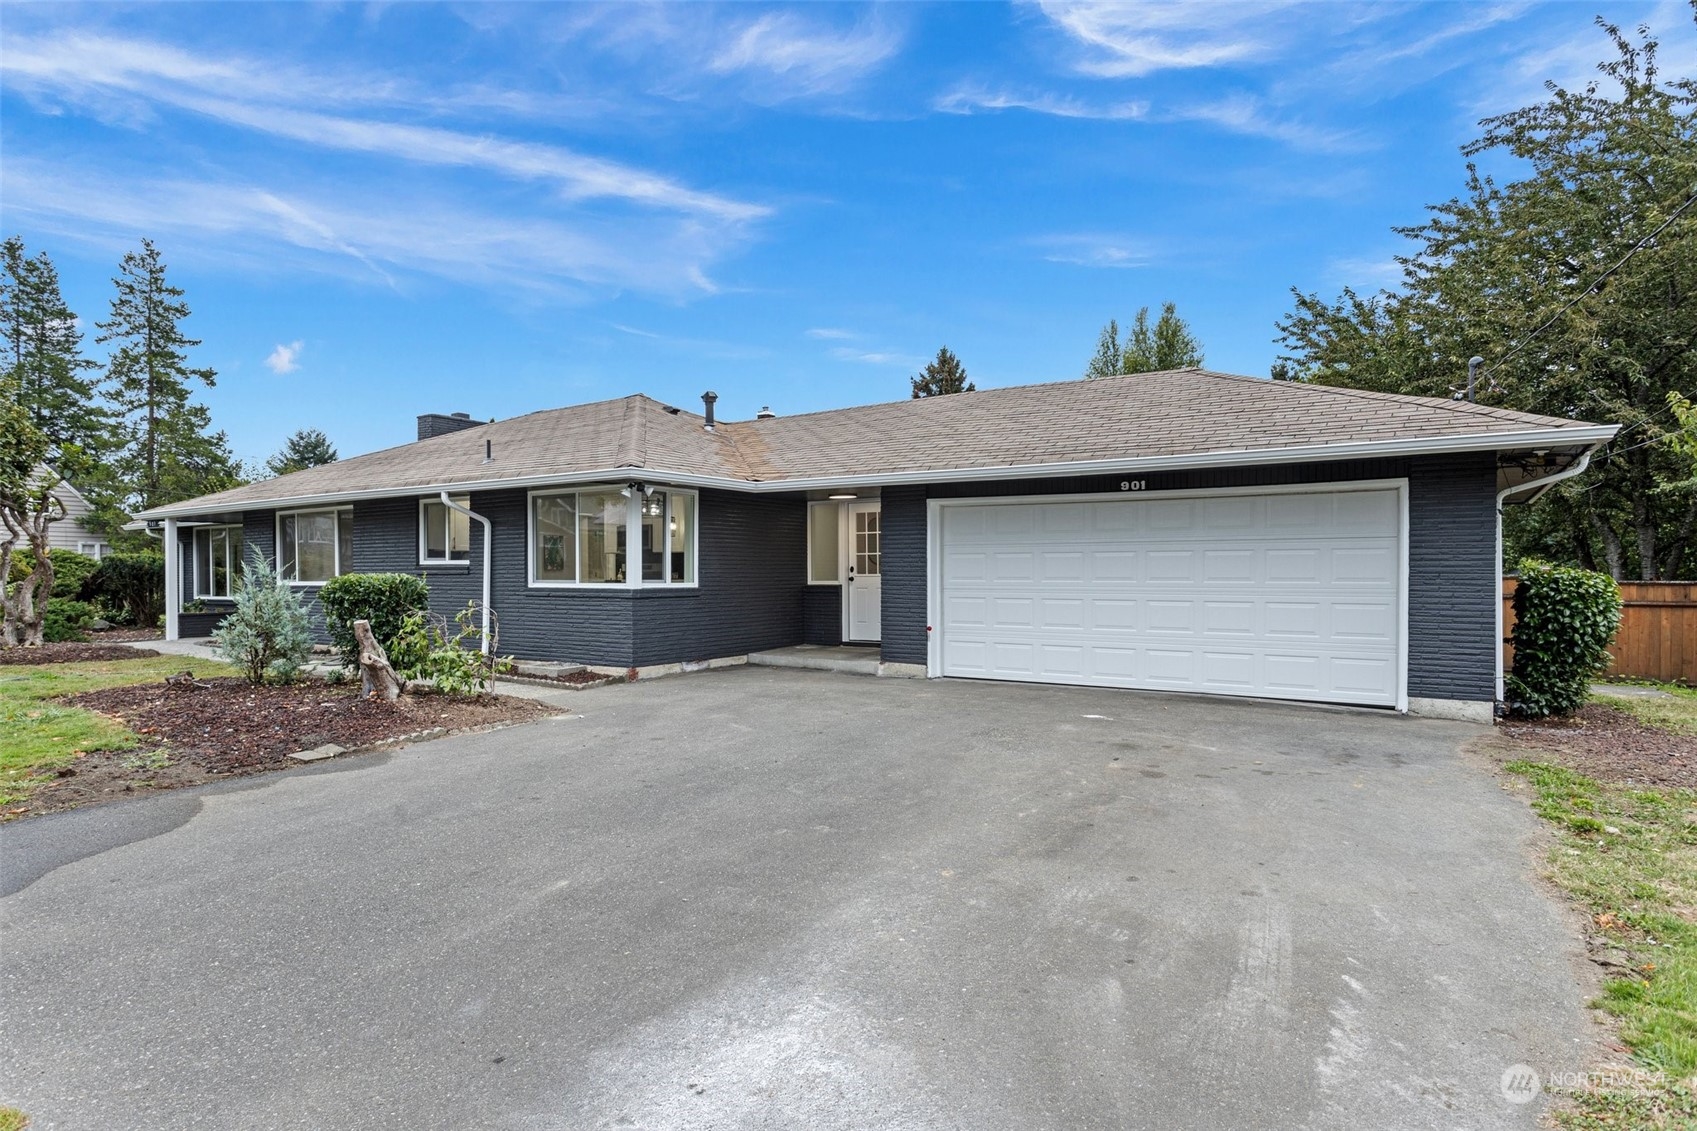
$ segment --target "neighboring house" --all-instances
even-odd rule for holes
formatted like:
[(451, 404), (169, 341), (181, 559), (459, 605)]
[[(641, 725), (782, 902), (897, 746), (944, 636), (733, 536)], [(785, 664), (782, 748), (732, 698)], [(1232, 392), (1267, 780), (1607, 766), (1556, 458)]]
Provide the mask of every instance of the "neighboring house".
[[(341, 571), (428, 574), (433, 608), (448, 614), (481, 595), (486, 565), (505, 654), (639, 669), (717, 659), (803, 643), (876, 645), (887, 673), (1209, 693), (1365, 705), (1487, 720), (1500, 693), (1499, 502), (1529, 501), (1583, 465), (1615, 428), (1462, 403), (1187, 370), (1008, 388), (732, 423), (681, 410), (638, 395), (484, 423), (462, 416), (420, 416), (419, 441), (146, 512), (167, 525), (170, 636), (181, 630), (177, 609), (191, 597), (218, 608), (243, 547), (260, 549), (306, 592)], [(443, 494), (487, 521), (491, 532), (443, 503)]]
[(68, 549), (98, 559), (110, 552), (110, 546), (102, 537), (89, 529), (84, 523), (92, 508), (85, 498), (67, 481), (46, 465), (41, 465), (36, 472), (39, 479), (51, 478), (57, 484), (50, 493), (65, 507), (65, 518), (48, 525), (48, 539), (50, 548)]

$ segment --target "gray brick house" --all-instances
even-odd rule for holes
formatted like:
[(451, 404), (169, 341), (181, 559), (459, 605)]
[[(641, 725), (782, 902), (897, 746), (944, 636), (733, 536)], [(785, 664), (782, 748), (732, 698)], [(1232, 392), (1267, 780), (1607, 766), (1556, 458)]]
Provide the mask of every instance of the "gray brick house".
[(308, 594), (334, 573), (394, 571), (427, 575), (435, 608), (448, 613), (485, 594), (501, 618), (504, 653), (638, 670), (730, 658), (801, 643), (867, 645), (887, 673), (1180, 691), (1342, 703), (1487, 720), (1500, 691), (1500, 505), (1532, 502), (1558, 479), (1577, 474), (1615, 428), (1467, 404), (1187, 370), (1025, 386), (798, 415), (715, 422), (710, 393), (700, 415), (636, 395), (485, 423), (464, 416), (422, 415), (416, 442), (157, 509), (138, 517), (163, 526), (169, 563), (168, 636), (208, 631), (215, 616), (181, 614), (190, 599), (216, 612), (229, 595), (232, 563), (255, 546)]

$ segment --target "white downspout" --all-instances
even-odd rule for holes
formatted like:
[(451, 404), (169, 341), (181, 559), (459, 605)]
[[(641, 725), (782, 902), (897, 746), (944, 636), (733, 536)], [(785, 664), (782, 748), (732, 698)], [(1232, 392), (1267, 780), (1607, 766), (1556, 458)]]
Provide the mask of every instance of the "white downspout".
[(1560, 481), (1577, 476), (1586, 470), (1594, 450), (1590, 449), (1584, 452), (1575, 464), (1561, 472), (1499, 491), (1496, 498), (1496, 589), (1495, 612), (1496, 698), (1500, 703), (1505, 698), (1505, 674), (1503, 664), (1503, 603), (1501, 589), (1501, 581), (1503, 574), (1503, 509), (1507, 495), (1535, 489), (1540, 496), (1551, 487)]
[(165, 561), (165, 640), (175, 641), (180, 639), (181, 574), (180, 563), (180, 546), (178, 534), (178, 519), (167, 517), (164, 521), (163, 546)]
[(483, 528), (482, 615), (481, 613), (482, 653), (488, 656), (490, 649), (489, 631), (490, 627), (491, 603), (492, 526), (487, 518), (453, 501), (446, 490), (440, 493), (440, 501), (450, 510), (464, 515), (479, 522)]

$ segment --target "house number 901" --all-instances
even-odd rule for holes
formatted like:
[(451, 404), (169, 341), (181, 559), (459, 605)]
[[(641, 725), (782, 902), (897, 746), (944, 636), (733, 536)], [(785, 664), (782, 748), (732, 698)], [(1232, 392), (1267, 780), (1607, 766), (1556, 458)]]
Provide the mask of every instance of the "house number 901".
[(1120, 489), (1123, 491), (1140, 491), (1144, 489), (1146, 485), (1146, 480), (1127, 480), (1120, 483)]

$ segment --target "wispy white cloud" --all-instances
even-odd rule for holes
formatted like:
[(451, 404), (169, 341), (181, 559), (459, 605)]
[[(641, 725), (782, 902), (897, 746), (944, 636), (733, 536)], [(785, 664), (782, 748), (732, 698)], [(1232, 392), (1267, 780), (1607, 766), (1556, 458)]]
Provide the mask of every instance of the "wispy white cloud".
[(298, 339), (288, 344), (277, 344), (265, 360), (265, 364), (275, 374), (282, 375), (296, 371), (298, 367), (298, 358), (304, 347), (304, 342)]
[(1299, 149), (1327, 152), (1371, 147), (1372, 142), (1357, 131), (1316, 126), (1284, 116), (1270, 109), (1264, 99), (1246, 94), (1235, 94), (1212, 101), (1178, 107), (1160, 116), (1168, 120), (1203, 122), (1234, 133), (1278, 141)]
[(71, 34), (55, 37), (9, 36), (3, 80), (35, 94), (52, 93), (69, 100), (99, 103), (121, 93), (313, 147), (363, 153), (421, 164), (475, 169), (511, 179), (551, 183), (566, 201), (610, 199), (732, 222), (747, 222), (769, 214), (767, 207), (689, 188), (666, 176), (557, 146), (303, 108), (300, 104), (355, 103), (367, 109), (388, 97), (394, 86), (380, 82), (346, 86), (341, 80), (294, 72), (286, 86), (264, 76), (268, 68), (257, 60), (205, 58), (158, 43)]
[(681, 336), (657, 332), (621, 323), (608, 323), (614, 329), (622, 333), (650, 341), (658, 348), (671, 352), (686, 353), (695, 357), (729, 361), (747, 361), (760, 360), (771, 356), (771, 351), (763, 347), (743, 343), (704, 338)]
[(0, 190), (8, 210), (61, 237), (108, 249), (131, 246), (139, 233), (173, 236), (179, 246), (257, 270), (276, 270), (285, 252), (291, 266), (355, 277), (375, 275), (387, 285), (396, 285), (399, 272), (510, 290), (581, 294), (585, 286), (601, 291), (629, 289), (680, 297), (716, 290), (706, 271), (738, 238), (718, 225), (678, 224), (664, 217), (555, 218), (484, 211), (427, 196), (412, 197), (387, 185), (338, 185), (331, 195), (280, 190), (245, 182), (152, 177), (135, 170), (109, 170), (13, 159), (0, 168)]
[(968, 84), (955, 87), (933, 101), (933, 109), (945, 113), (967, 115), (975, 113), (1021, 110), (1058, 117), (1097, 120), (1138, 120), (1146, 118), (1149, 112), (1149, 102), (1140, 100), (1113, 102), (1092, 102), (1072, 96), (1041, 92), (1019, 94), (1006, 91), (993, 91), (979, 85)]
[(805, 335), (816, 340), (851, 340), (859, 336), (855, 333), (846, 329), (823, 327), (806, 329)]
[(708, 69), (717, 74), (753, 72), (783, 79), (796, 94), (837, 93), (854, 85), (883, 65), (901, 46), (901, 36), (879, 18), (867, 19), (847, 31), (814, 23), (795, 11), (768, 12), (734, 29), (708, 62)]
[(1073, 66), (1081, 73), (1106, 78), (1141, 77), (1161, 71), (1214, 67), (1264, 59), (1274, 55), (1290, 35), (1289, 21), (1279, 19), (1291, 5), (1283, 2), (1202, 3), (1143, 2), (1135, 3), (1042, 1), (1040, 7), (1045, 16), (1081, 48)]
[(861, 350), (848, 347), (838, 347), (831, 350), (831, 355), (839, 360), (882, 366), (897, 366), (910, 368), (925, 364), (924, 358), (889, 351)]
[(1072, 233), (1041, 236), (1028, 241), (1047, 261), (1084, 267), (1126, 269), (1151, 265), (1155, 257), (1147, 241), (1128, 236), (1108, 233)]

